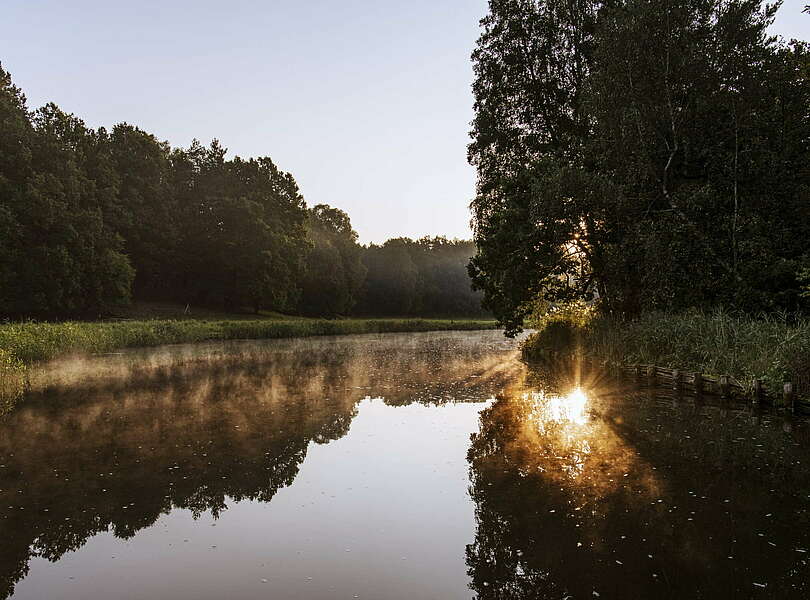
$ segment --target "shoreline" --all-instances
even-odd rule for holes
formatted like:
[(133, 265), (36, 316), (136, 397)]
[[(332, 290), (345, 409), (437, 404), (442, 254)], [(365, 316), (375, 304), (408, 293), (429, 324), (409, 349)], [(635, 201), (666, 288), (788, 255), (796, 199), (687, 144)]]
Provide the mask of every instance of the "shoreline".
[(551, 316), (539, 325), (538, 332), (528, 338), (522, 348), (522, 355), (529, 361), (543, 358), (550, 353), (579, 350), (589, 358), (605, 362), (610, 366), (649, 365), (718, 377), (726, 375), (733, 377), (748, 391), (753, 391), (756, 380), (761, 380), (769, 390), (780, 393), (785, 382), (800, 384), (796, 395), (807, 396), (810, 391), (807, 382), (810, 365), (810, 322), (805, 318), (762, 316), (758, 318), (717, 309), (711, 312), (693, 311), (682, 313), (648, 313), (628, 321), (601, 316), (591, 316), (579, 321), (567, 315)]
[(488, 319), (430, 319), (424, 318), (390, 319), (315, 319), (292, 318), (288, 319), (238, 319), (186, 320), (168, 319), (104, 322), (14, 323), (0, 325), (0, 415), (3, 411), (3, 405), (11, 405), (24, 393), (27, 383), (27, 373), (32, 366), (72, 355), (97, 355), (129, 348), (151, 348), (165, 345), (234, 340), (288, 339), (323, 336), (360, 334), (490, 330), (498, 329), (496, 321)]

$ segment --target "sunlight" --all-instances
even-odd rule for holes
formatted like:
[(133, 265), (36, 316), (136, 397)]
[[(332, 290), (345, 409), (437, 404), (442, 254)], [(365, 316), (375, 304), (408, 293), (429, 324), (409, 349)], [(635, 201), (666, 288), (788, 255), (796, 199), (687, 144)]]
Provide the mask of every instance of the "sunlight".
[(577, 388), (565, 396), (541, 396), (543, 417), (542, 415), (542, 421), (552, 421), (558, 423), (568, 423), (578, 425), (585, 425), (588, 421), (587, 407), (588, 403), (588, 399), (582, 388)]
[(580, 425), (584, 425), (588, 419), (586, 410), (588, 402), (587, 396), (581, 388), (577, 388), (564, 398), (567, 412), (568, 420)]

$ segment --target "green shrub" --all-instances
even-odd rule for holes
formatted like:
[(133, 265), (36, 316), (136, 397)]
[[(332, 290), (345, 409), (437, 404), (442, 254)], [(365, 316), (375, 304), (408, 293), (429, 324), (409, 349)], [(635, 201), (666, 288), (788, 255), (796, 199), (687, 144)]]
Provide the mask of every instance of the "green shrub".
[(531, 335), (523, 344), (521, 349), (524, 358), (531, 361), (538, 360), (546, 360), (556, 356), (571, 354), (577, 349), (581, 341), (583, 329), (578, 323), (555, 319), (547, 322), (536, 332)]

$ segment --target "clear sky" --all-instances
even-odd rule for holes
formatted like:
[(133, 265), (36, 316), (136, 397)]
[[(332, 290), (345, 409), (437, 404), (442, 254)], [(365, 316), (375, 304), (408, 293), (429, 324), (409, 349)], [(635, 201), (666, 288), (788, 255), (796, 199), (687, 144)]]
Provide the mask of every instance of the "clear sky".
[[(474, 171), (465, 162), (472, 108), (470, 55), (478, 35), (478, 21), (486, 12), (487, 0), (0, 0), (0, 60), (26, 94), (32, 108), (52, 100), (93, 127), (128, 121), (177, 146), (187, 146), (195, 137), (206, 143), (217, 137), (231, 153), (245, 157), (266, 155), (295, 176), (309, 205), (325, 203), (347, 210), (362, 242), (379, 242), (391, 237), (433, 235), (470, 237), (468, 206), (474, 192)], [(810, 39), (810, 16), (799, 14), (806, 0), (787, 0), (774, 29), (783, 36)]]

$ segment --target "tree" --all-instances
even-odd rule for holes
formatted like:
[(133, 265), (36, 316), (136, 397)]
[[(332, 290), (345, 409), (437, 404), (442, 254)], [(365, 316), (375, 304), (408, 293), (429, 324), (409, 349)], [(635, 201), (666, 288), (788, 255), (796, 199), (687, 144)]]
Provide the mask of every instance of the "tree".
[(797, 275), (807, 229), (808, 100), (806, 48), (800, 42), (789, 48), (766, 35), (777, 6), (764, 6), (758, 0), (669, 0), (663, 4), (640, 0), (593, 2), (492, 1), (474, 57), (476, 112), (469, 157), (478, 170), (478, 192), (473, 204), (477, 252), (469, 268), (475, 284), (484, 291), (486, 303), (513, 334), (539, 298), (545, 303), (598, 299), (602, 309), (629, 316), (653, 308), (673, 309), (729, 303), (750, 310), (798, 307)]
[(293, 176), (279, 170), (270, 158), (225, 160), (226, 150), (215, 140), (207, 149), (195, 141), (188, 150), (174, 152), (171, 158), (174, 172), (173, 186), (179, 205), (179, 217), (184, 227), (178, 241), (179, 267), (181, 275), (178, 293), (201, 303), (215, 303), (231, 309), (249, 305), (257, 311), (261, 308), (288, 310), (296, 306), (299, 294), (297, 273), (301, 270), (305, 247), (305, 205)]
[(109, 219), (124, 242), (124, 249), (135, 269), (134, 294), (140, 298), (171, 298), (171, 289), (166, 283), (172, 280), (173, 266), (177, 259), (177, 246), (178, 230), (176, 198), (173, 194), (170, 184), (170, 149), (167, 143), (158, 141), (154, 136), (126, 123), (121, 123), (114, 127), (108, 139), (110, 158), (120, 181), (117, 194), (109, 209)]
[(105, 218), (105, 209), (117, 191), (118, 180), (106, 159), (104, 148), (105, 131), (89, 131), (82, 121), (61, 111), (55, 104), (49, 104), (32, 114), (26, 109), (24, 96), (11, 82), (10, 76), (0, 68), (1, 153), (0, 158), (0, 227), (4, 234), (0, 243), (1, 268), (0, 313), (7, 315), (32, 315), (53, 317), (75, 315), (96, 316), (129, 301), (133, 271), (121, 248), (121, 241)]
[(357, 233), (352, 229), (349, 217), (344, 211), (321, 204), (309, 209), (307, 222), (308, 238), (313, 246), (307, 257), (306, 274), (303, 279), (300, 309), (304, 314), (319, 315), (332, 315), (349, 314), (358, 301), (367, 270), (361, 259), (362, 250), (357, 241)]
[(363, 302), (360, 308), (360, 313), (399, 316), (411, 314), (417, 306), (419, 295), (419, 272), (408, 251), (409, 240), (402, 238), (388, 240), (382, 245), (370, 245), (363, 254), (363, 262), (368, 270), (364, 290)]
[(582, 141), (589, 129), (588, 115), (584, 108), (586, 78), (590, 67), (596, 2), (583, 0), (551, 0), (545, 3), (533, 0), (491, 0), (490, 13), (482, 21), (483, 32), (473, 55), (475, 112), (469, 158), (478, 171), (477, 194), (471, 205), (478, 252), (469, 265), (474, 286), (484, 291), (485, 303), (505, 325), (509, 333), (518, 330), (531, 299), (540, 293), (559, 300), (583, 288), (571, 275), (578, 265), (578, 251), (586, 247), (585, 241), (573, 243), (583, 224), (578, 200), (584, 195), (567, 189), (580, 183), (575, 176), (582, 161)]
[(472, 290), (466, 266), (476, 249), (471, 241), (449, 240), (443, 237), (425, 237), (417, 240), (402, 238), (389, 240), (381, 246), (371, 245), (364, 250), (363, 260), (368, 267), (364, 297), (359, 310), (365, 314), (440, 316), (480, 316), (486, 314), (481, 306), (482, 294)]

